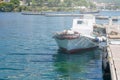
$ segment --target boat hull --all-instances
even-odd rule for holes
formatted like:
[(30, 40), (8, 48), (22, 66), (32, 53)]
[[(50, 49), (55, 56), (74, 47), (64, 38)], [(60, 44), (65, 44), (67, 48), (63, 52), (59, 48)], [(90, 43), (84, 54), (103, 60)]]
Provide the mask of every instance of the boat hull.
[(97, 43), (92, 40), (92, 39), (87, 37), (81, 36), (81, 37), (74, 39), (62, 39), (64, 40), (55, 38), (56, 41), (60, 49), (60, 50), (64, 51), (68, 53), (74, 53), (78, 52), (82, 50), (88, 50), (93, 49), (97, 47), (98, 47)]

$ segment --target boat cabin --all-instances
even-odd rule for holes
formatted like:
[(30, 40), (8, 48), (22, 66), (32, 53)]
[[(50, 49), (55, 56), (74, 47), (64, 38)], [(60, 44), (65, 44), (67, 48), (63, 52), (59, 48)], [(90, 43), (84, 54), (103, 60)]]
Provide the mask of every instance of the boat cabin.
[(93, 32), (93, 26), (95, 23), (95, 16), (91, 15), (84, 15), (83, 18), (81, 18), (73, 19), (73, 25), (71, 29), (72, 30), (78, 32), (82, 34), (89, 35)]

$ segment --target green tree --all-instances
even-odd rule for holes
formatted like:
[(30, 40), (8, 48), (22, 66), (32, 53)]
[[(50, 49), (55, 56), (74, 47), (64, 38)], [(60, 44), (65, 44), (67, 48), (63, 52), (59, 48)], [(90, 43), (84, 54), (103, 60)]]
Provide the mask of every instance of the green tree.
[(20, 1), (18, 0), (10, 0), (10, 3), (13, 3), (15, 7), (18, 7), (20, 3)]
[(32, 6), (35, 5), (35, 0), (32, 0)]
[(0, 11), (3, 12), (9, 12), (13, 11), (14, 7), (14, 4), (10, 3), (8, 3), (2, 2), (4, 3), (0, 3)]

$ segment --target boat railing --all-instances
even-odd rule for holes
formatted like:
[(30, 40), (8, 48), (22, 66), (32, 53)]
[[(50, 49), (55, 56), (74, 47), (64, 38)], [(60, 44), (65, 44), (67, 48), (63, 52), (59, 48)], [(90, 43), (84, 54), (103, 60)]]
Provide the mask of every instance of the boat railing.
[(74, 34), (70, 34), (66, 32), (62, 32), (60, 33), (56, 33), (54, 37), (54, 38), (63, 39), (73, 39), (81, 37), (79, 36), (81, 35), (77, 32), (72, 33)]

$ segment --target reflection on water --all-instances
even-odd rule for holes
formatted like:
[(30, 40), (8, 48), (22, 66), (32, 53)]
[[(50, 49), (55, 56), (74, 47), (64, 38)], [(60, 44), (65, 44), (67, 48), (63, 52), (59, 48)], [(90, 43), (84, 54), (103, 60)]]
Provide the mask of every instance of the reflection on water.
[(55, 70), (58, 74), (58, 76), (56, 76), (60, 79), (65, 80), (87, 80), (91, 79), (98, 80), (102, 80), (102, 70), (101, 65), (102, 67), (101, 63), (102, 65), (101, 60), (101, 52), (98, 50), (91, 50), (93, 51), (82, 52), (75, 54), (63, 54), (62, 52), (58, 52), (55, 56), (54, 54), (54, 58), (55, 62), (54, 61)]

